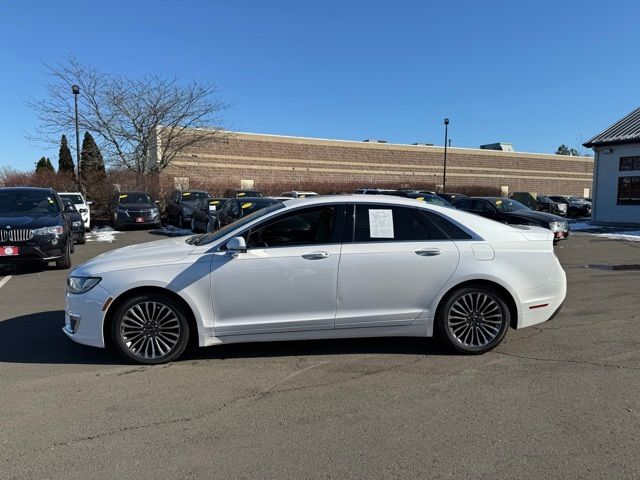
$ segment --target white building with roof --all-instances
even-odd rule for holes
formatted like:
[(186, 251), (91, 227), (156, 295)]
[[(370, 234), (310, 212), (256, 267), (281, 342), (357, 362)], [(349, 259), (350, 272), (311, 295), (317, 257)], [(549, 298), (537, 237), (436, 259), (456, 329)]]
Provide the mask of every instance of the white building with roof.
[(593, 148), (595, 153), (592, 196), (593, 200), (592, 211), (592, 221), (597, 224), (640, 225), (640, 107), (633, 111), (585, 143), (584, 147)]

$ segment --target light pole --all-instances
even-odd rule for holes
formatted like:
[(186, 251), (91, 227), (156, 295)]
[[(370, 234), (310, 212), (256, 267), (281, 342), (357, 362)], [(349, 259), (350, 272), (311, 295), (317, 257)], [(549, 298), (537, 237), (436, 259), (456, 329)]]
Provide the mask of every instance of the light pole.
[(446, 193), (446, 178), (447, 156), (447, 151), (448, 135), (448, 131), (449, 119), (445, 117), (444, 121), (445, 129), (444, 155), (443, 170), (443, 174), (442, 193)]
[(75, 110), (75, 118), (76, 140), (76, 158), (77, 168), (78, 184), (81, 188), (81, 177), (80, 179), (81, 171), (80, 155), (79, 138), (79, 133), (78, 110), (78, 96), (80, 92), (80, 87), (74, 84), (71, 88), (74, 96)]

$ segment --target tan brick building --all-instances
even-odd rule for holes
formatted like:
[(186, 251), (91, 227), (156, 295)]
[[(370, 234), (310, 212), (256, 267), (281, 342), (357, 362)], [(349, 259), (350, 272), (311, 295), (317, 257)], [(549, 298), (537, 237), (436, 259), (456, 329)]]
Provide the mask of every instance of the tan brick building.
[[(335, 191), (346, 185), (366, 187), (387, 186), (405, 186), (431, 188), (442, 184), (443, 147), (336, 140), (241, 133), (230, 133), (221, 139), (213, 140), (183, 152), (164, 172), (164, 176), (173, 177), (176, 184), (189, 185), (204, 180), (226, 183), (230, 187), (251, 186), (267, 190), (272, 186), (292, 190), (311, 183), (335, 185)], [(449, 148), (447, 155), (447, 191), (466, 186), (487, 186), (510, 191), (527, 191), (588, 196), (592, 183), (593, 161), (592, 157), (574, 157), (543, 154), (462, 148)]]

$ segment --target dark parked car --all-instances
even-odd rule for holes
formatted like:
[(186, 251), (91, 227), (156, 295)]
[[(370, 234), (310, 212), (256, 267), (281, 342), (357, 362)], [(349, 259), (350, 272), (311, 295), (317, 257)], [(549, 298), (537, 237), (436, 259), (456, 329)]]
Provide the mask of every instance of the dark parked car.
[(68, 214), (71, 224), (72, 236), (75, 244), (86, 244), (85, 227), (84, 222), (81, 214), (75, 206), (72, 200), (64, 198), (61, 199), (65, 207), (65, 210)]
[(252, 189), (227, 189), (224, 194), (224, 198), (230, 198), (261, 197), (265, 196), (259, 191)]
[(248, 198), (232, 198), (227, 200), (226, 202), (217, 214), (216, 229), (223, 227), (243, 217), (261, 209), (277, 203), (281, 203), (281, 200), (267, 197), (250, 197)]
[(55, 262), (57, 268), (68, 269), (71, 265), (71, 255), (73, 248), (73, 241), (69, 214), (55, 191), (49, 188), (14, 187), (16, 188), (0, 188), (0, 263), (15, 261), (40, 261), (46, 263)]
[(437, 193), (437, 197), (438, 196), (443, 199), (452, 204), (456, 201), (462, 199), (462, 198), (466, 198), (469, 196), (459, 193)]
[(456, 208), (480, 215), (503, 223), (518, 225), (531, 225), (540, 226), (551, 230), (554, 234), (554, 241), (565, 239), (569, 236), (569, 229), (567, 220), (559, 216), (550, 213), (534, 211), (522, 204), (514, 200), (498, 197), (468, 197), (457, 201), (453, 204)]
[(567, 208), (566, 204), (556, 202), (544, 195), (539, 195), (529, 192), (515, 192), (509, 197), (512, 199), (524, 205), (530, 209), (564, 216), (567, 212)]
[(152, 226), (157, 227), (161, 226), (161, 222), (159, 209), (157, 205), (146, 192), (121, 192), (116, 194), (112, 201), (113, 219), (114, 228), (119, 229), (128, 226)]
[(212, 197), (208, 192), (201, 190), (191, 190), (181, 191), (177, 190), (172, 193), (167, 202), (166, 209), (167, 221), (182, 228), (190, 227), (193, 212), (196, 207), (198, 202), (203, 199), (208, 199)]
[(591, 203), (583, 199), (576, 197), (565, 196), (557, 195), (552, 195), (548, 197), (554, 202), (566, 204), (566, 212), (569, 217), (583, 217), (591, 215)]
[(445, 207), (453, 208), (452, 204), (447, 201), (436, 194), (423, 192), (408, 192), (406, 196), (409, 198), (413, 198), (433, 205)]
[(193, 211), (191, 223), (191, 228), (193, 232), (211, 232), (215, 227), (218, 213), (228, 199), (226, 198), (210, 198), (208, 199), (202, 199), (197, 203), (196, 207)]

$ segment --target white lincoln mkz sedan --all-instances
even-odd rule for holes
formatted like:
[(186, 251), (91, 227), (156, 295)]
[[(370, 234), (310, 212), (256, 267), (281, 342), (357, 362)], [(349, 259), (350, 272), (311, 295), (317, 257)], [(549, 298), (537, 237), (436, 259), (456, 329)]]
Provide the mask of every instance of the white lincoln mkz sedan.
[(387, 336), (429, 337), (436, 334), (459, 353), (483, 353), (499, 345), (509, 328), (521, 328), (547, 321), (559, 311), (566, 294), (566, 276), (554, 252), (552, 231), (532, 226), (510, 226), (461, 211), (395, 197), (356, 195), (287, 200), (270, 206), (211, 233), (129, 246), (105, 253), (76, 268), (67, 278), (65, 334), (78, 343), (100, 347), (113, 347), (130, 360), (150, 364), (178, 359), (190, 342), (203, 346), (239, 342)]

